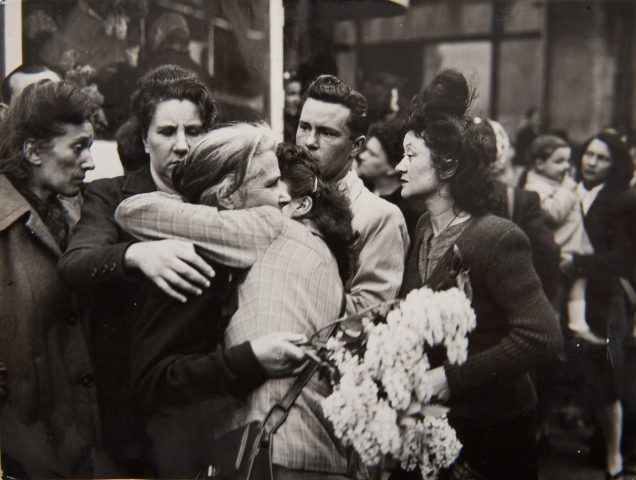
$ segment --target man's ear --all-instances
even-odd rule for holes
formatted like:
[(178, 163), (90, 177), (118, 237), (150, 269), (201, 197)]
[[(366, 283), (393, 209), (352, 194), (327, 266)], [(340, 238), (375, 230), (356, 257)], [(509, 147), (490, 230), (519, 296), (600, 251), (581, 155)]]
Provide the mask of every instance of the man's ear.
[(146, 137), (142, 137), (142, 142), (144, 146), (144, 149), (145, 153), (149, 154), (149, 148)]
[(292, 218), (301, 218), (306, 216), (311, 210), (313, 206), (313, 199), (309, 196), (305, 196), (298, 202), (292, 202), (291, 206), (292, 206), (293, 210), (292, 214)]
[(41, 166), (40, 148), (40, 144), (36, 140), (32, 138), (28, 138), (23, 145), (23, 152), (26, 159), (31, 165), (37, 166)]
[(366, 136), (362, 135), (353, 140), (353, 146), (349, 156), (353, 158), (357, 157), (364, 149), (366, 142)]

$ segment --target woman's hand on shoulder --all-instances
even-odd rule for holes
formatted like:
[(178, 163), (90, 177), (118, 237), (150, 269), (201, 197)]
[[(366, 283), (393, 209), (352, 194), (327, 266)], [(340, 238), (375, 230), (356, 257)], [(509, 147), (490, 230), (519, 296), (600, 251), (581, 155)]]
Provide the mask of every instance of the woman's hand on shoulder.
[(186, 294), (200, 295), (204, 289), (210, 286), (210, 279), (214, 277), (215, 273), (212, 267), (195, 252), (194, 245), (190, 242), (180, 240), (166, 239), (168, 240), (148, 241), (134, 243), (128, 247), (124, 255), (125, 267), (138, 269), (159, 288), (166, 294), (182, 303), (187, 301)]
[(305, 335), (287, 332), (277, 332), (264, 335), (250, 342), (254, 354), (268, 377), (281, 377), (289, 375), (296, 372), (303, 365), (306, 355), (304, 351), (299, 345), (307, 341)]

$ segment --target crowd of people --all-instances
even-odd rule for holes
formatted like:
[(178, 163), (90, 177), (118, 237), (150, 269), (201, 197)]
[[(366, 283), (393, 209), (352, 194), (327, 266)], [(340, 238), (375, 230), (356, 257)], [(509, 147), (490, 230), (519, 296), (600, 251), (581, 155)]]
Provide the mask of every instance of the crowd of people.
[[(9, 478), (200, 478), (206, 474), (216, 437), (260, 419), (284, 397), (311, 354), (306, 340), (341, 316), (353, 315), (426, 285), (437, 290), (450, 286), (457, 248), (472, 284), (477, 326), (469, 338), (468, 360), (460, 366), (438, 361), (426, 375), (435, 400), (450, 406), (449, 419), (463, 445), (459, 458), (443, 475), (449, 479), (537, 479), (539, 439), (550, 432), (544, 407), (554, 383), (554, 364), (566, 362), (589, 396), (604, 440), (607, 478), (630, 478), (636, 466), (620, 441), (635, 413), (625, 349), (634, 339), (633, 313), (636, 247), (636, 190), (628, 139), (606, 128), (579, 147), (556, 135), (535, 130), (523, 154), (514, 151), (505, 129), (496, 120), (470, 117), (473, 89), (459, 70), (442, 70), (410, 103), (407, 112), (399, 112), (392, 82), (385, 106), (368, 103), (366, 97), (335, 75), (321, 74), (306, 85), (294, 78), (287, 80), (285, 143), (279, 143), (267, 123), (222, 122), (208, 83), (192, 70), (170, 64), (157, 66), (138, 79), (127, 116), (115, 135), (125, 175), (84, 184), (85, 173), (95, 167), (90, 153), (96, 106), (87, 94), (60, 78), (37, 77), (14, 93), (0, 126), (0, 362), (7, 370), (0, 396), (0, 447), (3, 473)], [(352, 450), (339, 442), (320, 405), (331, 388), (326, 378), (315, 375), (303, 389), (273, 440), (274, 479), (371, 479)], [(393, 479), (417, 478), (416, 474), (395, 468), (384, 475)]]

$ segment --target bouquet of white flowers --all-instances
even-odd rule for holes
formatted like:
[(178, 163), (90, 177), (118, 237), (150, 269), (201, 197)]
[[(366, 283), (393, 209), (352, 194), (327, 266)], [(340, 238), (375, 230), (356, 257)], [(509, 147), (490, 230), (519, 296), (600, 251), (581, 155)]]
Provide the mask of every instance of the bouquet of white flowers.
[(398, 461), (405, 470), (420, 469), (425, 479), (434, 479), (440, 469), (450, 466), (460, 452), (461, 445), (446, 418), (446, 409), (431, 405), (432, 394), (426, 382), (426, 374), (430, 369), (428, 353), (434, 348), (445, 347), (446, 358), (452, 363), (459, 364), (467, 359), (468, 333), (475, 328), (476, 320), (469, 300), (464, 292), (457, 288), (437, 292), (425, 287), (413, 291), (403, 300), (382, 304), (368, 311), (338, 322), (339, 328), (318, 353), (333, 385), (333, 391), (323, 402), (324, 413), (332, 424), (336, 435), (347, 446), (353, 446), (365, 465), (375, 468), (387, 458)]

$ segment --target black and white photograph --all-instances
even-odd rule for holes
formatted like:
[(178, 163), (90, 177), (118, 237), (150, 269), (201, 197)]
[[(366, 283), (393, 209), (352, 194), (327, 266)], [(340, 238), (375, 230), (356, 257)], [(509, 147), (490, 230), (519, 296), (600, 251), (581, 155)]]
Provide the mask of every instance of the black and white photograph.
[(0, 0), (0, 480), (97, 479), (285, 480), (636, 480), (636, 0)]

